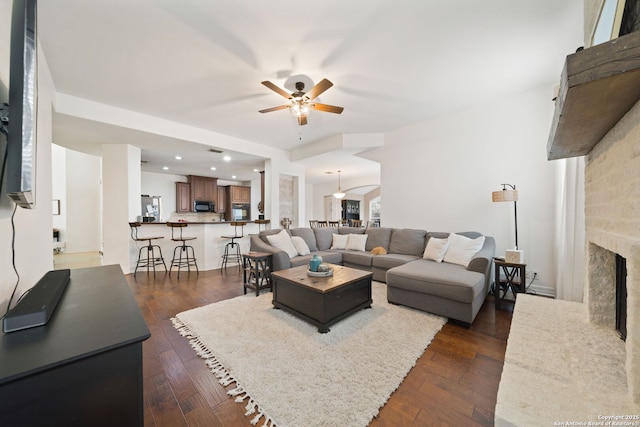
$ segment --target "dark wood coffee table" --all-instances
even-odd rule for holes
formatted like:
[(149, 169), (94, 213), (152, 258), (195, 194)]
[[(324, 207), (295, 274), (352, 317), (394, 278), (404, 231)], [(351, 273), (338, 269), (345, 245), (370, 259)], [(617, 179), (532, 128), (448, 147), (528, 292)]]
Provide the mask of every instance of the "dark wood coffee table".
[(273, 289), (273, 302), (274, 308), (282, 309), (318, 327), (320, 333), (330, 332), (329, 326), (364, 308), (370, 308), (372, 303), (372, 296), (371, 285), (372, 273), (356, 269), (335, 265), (330, 265), (334, 271), (333, 276), (327, 277), (313, 277), (307, 275), (307, 265), (284, 270), (276, 271), (271, 274)]

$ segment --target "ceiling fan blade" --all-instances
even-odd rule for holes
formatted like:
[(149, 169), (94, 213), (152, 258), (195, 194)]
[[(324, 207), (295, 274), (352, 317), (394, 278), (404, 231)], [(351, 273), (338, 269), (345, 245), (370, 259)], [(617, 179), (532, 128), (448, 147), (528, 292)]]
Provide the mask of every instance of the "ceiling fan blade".
[(275, 92), (287, 99), (291, 99), (291, 94), (290, 94), (274, 84), (269, 81), (263, 81), (261, 83)]
[(343, 112), (344, 108), (342, 107), (334, 106), (325, 104), (317, 103), (311, 103), (313, 104), (309, 104), (309, 108), (311, 108), (319, 111), (335, 113), (335, 114), (339, 114)]
[(333, 86), (333, 83), (326, 79), (323, 79), (317, 84), (307, 92), (306, 91), (305, 96), (309, 98), (311, 100), (315, 98), (328, 89), (332, 86)]
[(290, 107), (289, 105), (283, 105), (279, 106), (266, 109), (260, 110), (258, 111), (261, 113), (266, 113), (270, 112), (275, 111), (286, 109)]
[(300, 126), (308, 124), (307, 123), (307, 116), (305, 115), (302, 115), (298, 116), (298, 123)]

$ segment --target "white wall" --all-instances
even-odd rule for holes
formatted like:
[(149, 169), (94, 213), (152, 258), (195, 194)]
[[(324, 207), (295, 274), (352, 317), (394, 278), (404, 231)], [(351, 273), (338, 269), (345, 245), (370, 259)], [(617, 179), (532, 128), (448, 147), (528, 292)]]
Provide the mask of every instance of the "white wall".
[(501, 189), (500, 183), (516, 184), (520, 194), (518, 205), (519, 247), (525, 251), (529, 270), (539, 271), (537, 286), (553, 286), (553, 245), (555, 184), (555, 164), (546, 160), (546, 147), (554, 105), (551, 99), (551, 87), (541, 87), (464, 111), (396, 130), (385, 135), (385, 146), (371, 154), (381, 162), (381, 200), (384, 226), (394, 227), (421, 228), (433, 231), (477, 231), (495, 237), (497, 246), (496, 255), (504, 254), (504, 249), (514, 247), (514, 215), (512, 203), (491, 203), (491, 192)]
[(70, 253), (98, 251), (102, 250), (101, 164), (101, 157), (90, 155), (67, 149), (66, 154), (66, 184), (67, 188), (66, 209), (67, 224), (66, 229), (66, 248), (65, 252)]
[(100, 157), (82, 153), (52, 144), (53, 151), (52, 168), (52, 188), (53, 198), (60, 200), (60, 215), (53, 216), (53, 226), (60, 230), (60, 239), (64, 244), (64, 252), (71, 253), (98, 251), (102, 250), (101, 162)]
[[(24, 291), (35, 285), (42, 275), (53, 268), (52, 233), (51, 143), (52, 101), (55, 92), (46, 59), (39, 49), (38, 62), (38, 102), (36, 164), (36, 205), (33, 210), (18, 208), (15, 215), (15, 265), (20, 277), (16, 297), (20, 296)], [(4, 314), (7, 303), (17, 282), (17, 278), (13, 272), (11, 243), (13, 235), (11, 221), (11, 216), (14, 205), (5, 194), (3, 188), (0, 198), (0, 314)], [(11, 2), (3, 1), (0, 6), (0, 87), (8, 87)], [(5, 89), (2, 89), (4, 98), (0, 102), (7, 102)]]
[(52, 198), (60, 201), (60, 215), (53, 216), (52, 221), (52, 226), (60, 231), (60, 242), (65, 242), (67, 238), (66, 232), (67, 230), (67, 190), (66, 167), (66, 149), (56, 144), (52, 144)]

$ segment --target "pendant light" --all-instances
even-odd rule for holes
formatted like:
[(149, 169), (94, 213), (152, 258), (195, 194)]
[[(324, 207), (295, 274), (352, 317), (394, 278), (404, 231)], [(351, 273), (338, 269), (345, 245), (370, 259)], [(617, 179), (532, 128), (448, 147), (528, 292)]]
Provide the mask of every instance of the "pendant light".
[(338, 191), (332, 195), (336, 198), (339, 199), (340, 199), (344, 198), (346, 194), (343, 192), (342, 192), (340, 184), (340, 175), (341, 171), (339, 169), (338, 171)]

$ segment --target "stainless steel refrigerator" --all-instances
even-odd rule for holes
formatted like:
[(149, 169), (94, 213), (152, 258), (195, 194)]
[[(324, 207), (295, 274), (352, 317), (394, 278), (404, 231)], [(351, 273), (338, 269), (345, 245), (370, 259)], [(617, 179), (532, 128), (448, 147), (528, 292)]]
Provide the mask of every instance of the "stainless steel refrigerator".
[(141, 195), (141, 216), (143, 222), (159, 222), (161, 213), (161, 196), (155, 196)]

